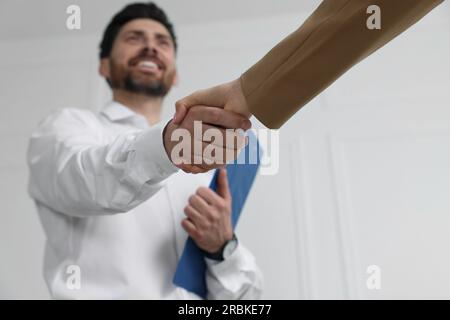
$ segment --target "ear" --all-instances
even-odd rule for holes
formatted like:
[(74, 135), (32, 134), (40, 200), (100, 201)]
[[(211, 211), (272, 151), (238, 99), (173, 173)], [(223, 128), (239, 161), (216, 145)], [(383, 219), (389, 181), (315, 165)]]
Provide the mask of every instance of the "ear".
[(99, 70), (99, 74), (106, 79), (109, 79), (110, 77), (110, 62), (109, 58), (102, 58), (100, 61)]
[(178, 86), (179, 82), (179, 79), (178, 72), (176, 69), (172, 84), (172, 86)]

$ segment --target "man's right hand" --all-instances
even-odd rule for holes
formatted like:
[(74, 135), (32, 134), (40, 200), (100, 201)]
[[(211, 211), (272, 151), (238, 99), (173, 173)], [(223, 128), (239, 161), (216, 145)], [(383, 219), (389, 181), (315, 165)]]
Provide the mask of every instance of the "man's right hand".
[[(236, 133), (232, 135), (226, 133), (226, 129), (241, 130), (245, 131), (251, 128), (251, 123), (246, 117), (231, 111), (225, 110), (221, 108), (204, 106), (195, 106), (188, 109), (186, 114), (183, 119), (179, 124), (175, 124), (173, 120), (166, 125), (163, 136), (164, 146), (169, 157), (174, 164), (185, 172), (196, 173), (200, 173), (224, 166), (227, 161), (236, 159), (240, 151), (245, 145), (245, 137)], [(204, 153), (205, 148), (212, 146), (221, 150), (222, 156), (219, 161), (210, 162), (212, 161), (206, 157), (208, 153)], [(210, 141), (204, 137), (204, 133), (209, 129), (214, 129), (215, 133), (220, 133), (223, 139)], [(190, 148), (184, 148), (182, 154), (178, 153), (180, 148), (174, 149), (178, 144), (185, 145), (190, 142)], [(194, 133), (194, 122), (200, 121), (196, 125), (199, 130)], [(189, 137), (189, 141), (184, 140)], [(195, 143), (200, 147), (195, 147)]]

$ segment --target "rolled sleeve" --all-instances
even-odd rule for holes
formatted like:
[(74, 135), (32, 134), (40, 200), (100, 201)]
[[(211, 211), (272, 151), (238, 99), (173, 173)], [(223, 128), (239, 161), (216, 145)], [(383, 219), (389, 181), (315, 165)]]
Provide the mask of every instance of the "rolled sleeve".
[(135, 180), (137, 184), (147, 183), (151, 184), (160, 182), (179, 170), (170, 160), (166, 152), (163, 142), (162, 131), (162, 126), (158, 126), (139, 133), (134, 142), (130, 145), (131, 156), (129, 178)]
[(207, 272), (206, 279), (208, 290), (208, 299), (258, 299), (261, 297), (263, 284), (263, 277), (261, 272), (257, 265), (254, 257), (249, 250), (239, 243), (234, 252), (228, 258), (223, 261), (218, 261), (205, 258), (207, 266)]

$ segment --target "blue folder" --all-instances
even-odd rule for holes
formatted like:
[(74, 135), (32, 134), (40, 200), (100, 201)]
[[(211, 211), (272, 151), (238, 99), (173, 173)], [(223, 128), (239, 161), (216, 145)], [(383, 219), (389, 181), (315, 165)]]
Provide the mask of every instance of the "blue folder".
[[(255, 135), (249, 130), (247, 136), (248, 136), (249, 142), (245, 149), (241, 152), (237, 160), (227, 165), (227, 172), (230, 190), (232, 198), (232, 221), (233, 229), (235, 228), (244, 205), (259, 168), (262, 151)], [(173, 283), (204, 298), (207, 296), (207, 291), (205, 274), (206, 270), (206, 265), (202, 251), (197, 246), (193, 240), (189, 237), (186, 244), (173, 279)], [(217, 185), (218, 170), (217, 169), (209, 186), (212, 190), (216, 191)]]

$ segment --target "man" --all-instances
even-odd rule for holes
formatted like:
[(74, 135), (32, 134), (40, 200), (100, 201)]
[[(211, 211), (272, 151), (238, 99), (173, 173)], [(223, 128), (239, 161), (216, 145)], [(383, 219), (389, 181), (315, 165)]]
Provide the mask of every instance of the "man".
[[(174, 118), (176, 124), (182, 120), (188, 108), (197, 105), (207, 105), (220, 107), (240, 113), (249, 117), (253, 115), (269, 128), (278, 129), (301, 108), (324, 90), (353, 66), (386, 44), (422, 18), (444, 0), (323, 0), (320, 5), (301, 27), (284, 39), (259, 61), (245, 72), (239, 79), (205, 90), (200, 90), (177, 102), (177, 112)], [(381, 30), (372, 30), (368, 28), (366, 22), (368, 18), (367, 9), (375, 4), (381, 9)], [(198, 170), (207, 170), (201, 166), (193, 166)]]
[[(127, 6), (114, 17), (106, 29), (100, 48), (100, 73), (112, 88), (114, 100), (98, 114), (86, 110), (66, 109), (52, 114), (43, 121), (31, 136), (28, 154), (30, 171), (29, 192), (36, 204), (47, 238), (45, 253), (44, 276), (51, 293), (54, 298), (111, 299), (136, 298), (159, 299), (199, 299), (196, 295), (174, 285), (172, 280), (188, 234), (204, 252), (207, 265), (206, 281), (209, 299), (229, 299), (258, 298), (261, 293), (262, 276), (252, 255), (234, 236), (231, 224), (231, 200), (225, 169), (219, 173), (217, 194), (208, 188), (212, 175), (189, 175), (179, 172), (173, 161), (172, 151), (174, 146), (171, 136), (178, 128), (193, 133), (195, 120), (203, 120), (202, 131), (212, 127), (218, 130), (231, 129), (249, 129), (250, 123), (246, 118), (229, 111), (208, 107), (191, 108), (179, 126), (160, 124), (163, 99), (177, 79), (175, 60), (177, 45), (173, 27), (162, 10), (152, 3), (146, 4), (141, 3)], [(204, 165), (211, 169), (221, 166), (214, 163)], [(219, 148), (228, 149), (228, 145), (219, 143)]]

